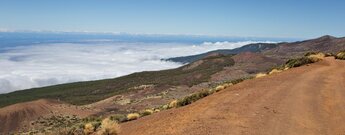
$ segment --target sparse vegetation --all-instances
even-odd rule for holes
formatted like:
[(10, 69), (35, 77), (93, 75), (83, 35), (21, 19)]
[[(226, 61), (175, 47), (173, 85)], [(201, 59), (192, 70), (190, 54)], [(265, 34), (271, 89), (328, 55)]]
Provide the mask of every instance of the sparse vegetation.
[(49, 128), (45, 127), (45, 129), (41, 129), (37, 130), (34, 129), (24, 134), (44, 134), (53, 135), (57, 134), (62, 135), (117, 135), (120, 131), (120, 126), (119, 126), (117, 121), (112, 119), (110, 117), (103, 119), (99, 119), (94, 117), (90, 117), (79, 121), (75, 123), (71, 123), (71, 125), (67, 126), (58, 126)]
[(268, 73), (269, 75), (282, 72), (283, 70), (278, 69), (274, 69), (272, 70)]
[(292, 59), (288, 60), (285, 64), (285, 67), (291, 68), (295, 67), (299, 67), (300, 66), (316, 62), (311, 59), (307, 57), (303, 57), (301, 58)]
[(177, 105), (178, 107), (180, 106), (184, 106), (192, 103), (211, 94), (210, 91), (204, 90), (203, 91), (193, 94), (182, 99), (177, 101)]
[(312, 55), (316, 55), (320, 53), (321, 52), (307, 52), (307, 54), (306, 52), (304, 56), (307, 57)]
[(141, 116), (145, 116), (150, 115), (154, 113), (154, 110), (152, 109), (147, 109), (143, 111), (140, 113)]
[(130, 91), (138, 90), (136, 89), (130, 89), (140, 86), (144, 84), (149, 84), (157, 88), (162, 88), (171, 86), (175, 86), (184, 85), (191, 86), (205, 82), (209, 81), (212, 75), (220, 71), (225, 67), (234, 65), (234, 61), (231, 55), (224, 56), (224, 55), (214, 56), (203, 59), (204, 62), (196, 67), (187, 70), (183, 70), (187, 65), (179, 68), (167, 70), (157, 71), (152, 71), (136, 73), (114, 79), (110, 79), (95, 81), (79, 82), (52, 86), (19, 91), (13, 92), (6, 94), (0, 94), (0, 107), (22, 102), (31, 101), (44, 98), (61, 100), (62, 101), (76, 105), (81, 105), (93, 103), (106, 98)]
[(131, 113), (127, 115), (127, 120), (129, 121), (137, 119), (141, 116), (140, 115), (139, 113)]
[(95, 132), (95, 128), (93, 124), (91, 123), (87, 123), (86, 125), (85, 123), (84, 129), (85, 130), (83, 130), (85, 135), (88, 135)]
[[(82, 119), (77, 122), (73, 122), (72, 127), (67, 130), (63, 129), (65, 130), (59, 130), (59, 132), (63, 132), (69, 134), (74, 133), (95, 134), (93, 133), (100, 134), (112, 134), (116, 135), (119, 131), (119, 125), (116, 123), (120, 123), (137, 119), (144, 116), (150, 115), (156, 112), (161, 111), (157, 108), (152, 109), (146, 109), (137, 113), (131, 113), (126, 115), (122, 114), (117, 114), (113, 115), (108, 118), (102, 120), (100, 117), (89, 117)], [(220, 91), (225, 89), (230, 86), (252, 78), (242, 78), (237, 80), (227, 81), (223, 82), (207, 90), (203, 90), (199, 92), (192, 94), (181, 99), (174, 100), (167, 104), (168, 105), (164, 105), (159, 109), (168, 109), (173, 108), (180, 107), (191, 104), (199, 100), (212, 94)], [(308, 63), (312, 63), (316, 61), (309, 58), (315, 57), (315, 55), (319, 56), (319, 54), (311, 53), (306, 56), (302, 58), (289, 60), (286, 64), (277, 69), (275, 68), (271, 71), (267, 73), (256, 74), (256, 78), (279, 72), (286, 69), (293, 67), (299, 66)], [(44, 121), (38, 121), (42, 124), (46, 124), (50, 125), (49, 122), (47, 123)], [(68, 116), (68, 118), (74, 118), (69, 116)], [(64, 121), (65, 119), (60, 120)]]
[(107, 118), (102, 121), (100, 130), (96, 133), (99, 135), (117, 135), (120, 131), (120, 127), (116, 121), (113, 121), (108, 118)]
[(336, 59), (345, 60), (345, 50), (344, 50), (342, 51), (341, 51), (335, 55), (335, 57)]
[(257, 74), (256, 74), (255, 78), (260, 78), (268, 75), (265, 73), (259, 73)]
[(310, 53), (306, 53), (304, 57), (293, 59), (288, 60), (285, 64), (284, 68), (290, 68), (297, 67), (308, 64), (317, 62), (321, 60), (325, 57), (325, 54), (324, 54), (320, 52), (314, 53), (316, 52), (312, 52)]
[(116, 115), (111, 115), (109, 118), (114, 121), (116, 121), (120, 123), (127, 121), (127, 116), (124, 114), (114, 114)]
[(220, 91), (226, 88), (226, 86), (222, 85), (220, 85), (215, 88), (216, 91)]
[(335, 56), (333, 53), (325, 53), (325, 57), (330, 57)]
[(177, 107), (177, 105), (178, 101), (176, 100), (174, 100), (170, 102), (166, 108), (173, 108)]

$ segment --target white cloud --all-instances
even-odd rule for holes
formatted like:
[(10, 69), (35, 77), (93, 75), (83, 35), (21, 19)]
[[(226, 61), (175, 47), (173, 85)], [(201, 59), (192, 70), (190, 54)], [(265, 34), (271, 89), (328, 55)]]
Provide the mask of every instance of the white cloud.
[(38, 87), (71, 82), (93, 80), (118, 77), (135, 72), (153, 70), (160, 70), (164, 69), (175, 68), (182, 65), (177, 63), (162, 61), (159, 59), (164, 58), (197, 54), (217, 49), (230, 49), (242, 46), (251, 43), (257, 43), (255, 42), (249, 41), (247, 42), (239, 42), (235, 43), (227, 42), (205, 43), (198, 45), (176, 44), (167, 44), (129, 43), (97, 44), (74, 44), (68, 43), (35, 45), (29, 46), (16, 47), (5, 51), (0, 51), (0, 93), (10, 92), (16, 90)]

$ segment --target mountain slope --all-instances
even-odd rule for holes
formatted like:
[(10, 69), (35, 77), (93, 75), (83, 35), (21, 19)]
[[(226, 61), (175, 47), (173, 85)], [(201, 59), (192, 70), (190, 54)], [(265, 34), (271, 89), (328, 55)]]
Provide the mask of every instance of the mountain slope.
[(258, 43), (254, 44), (251, 44), (243, 46), (238, 48), (232, 49), (226, 49), (216, 50), (204, 53), (201, 54), (188, 56), (178, 57), (166, 59), (168, 61), (170, 61), (182, 63), (188, 63), (196, 61), (202, 59), (202, 58), (214, 53), (223, 54), (223, 55), (236, 54), (243, 52), (260, 52), (264, 50), (268, 50), (269, 49), (274, 48), (278, 45), (277, 44), (269, 43)]
[(11, 131), (19, 130), (22, 131), (26, 131), (31, 128), (29, 126), (33, 126), (32, 122), (39, 118), (48, 117), (54, 115), (71, 115), (69, 116), (75, 115), (79, 117), (84, 117), (96, 113), (96, 111), (90, 110), (86, 110), (79, 107), (73, 106), (66, 104), (53, 100), (41, 99), (39, 100), (17, 104), (0, 109), (0, 120), (2, 124), (1, 123), (0, 129), (0, 133), (8, 133)]
[(326, 35), (319, 38), (303, 41), (299, 42), (287, 43), (283, 43), (272, 49), (263, 51), (263, 54), (275, 57), (285, 58), (292, 57), (301, 56), (305, 54), (305, 52), (319, 52), (332, 53), (336, 53), (341, 50), (345, 50), (345, 38), (338, 38)]
[[(0, 117), (0, 121), (10, 120), (12, 119), (16, 120), (17, 116), (16, 112), (20, 112), (21, 120), (32, 115), (26, 115), (26, 110), (33, 110), (31, 112), (47, 112), (45, 111), (40, 111), (40, 107), (29, 108), (36, 105), (34, 100), (45, 99), (78, 105), (86, 105), (78, 107), (85, 107), (91, 110), (98, 110), (92, 113), (97, 116), (106, 116), (116, 114), (126, 114), (134, 112), (138, 112), (148, 108), (156, 108), (168, 103), (173, 100), (182, 98), (187, 95), (208, 89), (220, 83), (253, 76), (260, 72), (266, 72), (272, 70), (270, 69), (283, 63), (288, 59), (301, 56), (310, 51), (315, 51), (322, 50), (335, 52), (345, 47), (345, 43), (344, 38), (337, 38), (326, 36), (316, 39), (291, 43), (281, 43), (270, 49), (264, 49), (258, 52), (244, 52), (233, 55), (224, 55), (212, 52), (201, 59), (181, 67), (174, 69), (160, 71), (140, 72), (118, 78), (94, 81), (72, 83), (13, 92), (6, 94), (0, 94), (0, 115), (5, 117)], [(13, 125), (19, 126), (9, 126), (14, 128), (7, 128), (7, 130), (13, 130), (31, 126), (20, 121)], [(9, 109), (10, 111), (2, 111), (18, 105), (24, 108), (19, 110), (13, 109)], [(60, 111), (60, 108), (50, 108), (49, 111)], [(37, 116), (45, 116), (47, 113), (37, 113)], [(280, 80), (282, 82), (276, 82), (278, 86), (286, 81)], [(12, 113), (16, 115), (7, 115), (7, 113)], [(254, 49), (259, 46), (261, 45), (254, 45)], [(288, 85), (293, 86), (292, 82)], [(21, 106), (25, 103), (25, 107)]]
[(178, 57), (166, 59), (166, 60), (175, 62), (186, 63), (192, 62), (202, 58), (203, 57), (213, 53), (228, 54), (236, 54), (244, 52), (259, 52), (272, 57), (277, 57), (281, 58), (286, 59), (293, 57), (297, 57), (302, 56), (307, 52), (324, 52), (335, 53), (340, 50), (345, 50), (345, 37), (341, 38), (332, 37), (332, 36), (327, 35), (314, 39), (296, 42), (286, 43), (280, 43), (274, 44), (264, 43), (252, 44), (246, 45), (242, 47), (234, 49), (216, 50), (201, 54), (188, 56)]
[(204, 134), (225, 134), (239, 135), (248, 134), (259, 134), (263, 135), (280, 134), (343, 134), (345, 131), (345, 110), (343, 110), (345, 94), (344, 88), (345, 76), (345, 70), (342, 70), (345, 65), (345, 61), (334, 60), (334, 58), (327, 58), (324, 61), (308, 66), (293, 69), (277, 74), (257, 79), (249, 80), (207, 97), (188, 106), (169, 110), (139, 119), (139, 120), (122, 124), (122, 134), (126, 135), (147, 134), (165, 134), (174, 135), (183, 134), (187, 135)]
[(119, 94), (135, 90), (134, 88), (142, 85), (153, 85), (156, 90), (163, 91), (163, 90), (171, 87), (184, 85), (189, 87), (205, 82), (209, 81), (212, 75), (224, 69), (222, 68), (234, 65), (234, 62), (231, 55), (223, 56), (225, 55), (218, 55), (214, 56), (210, 56), (191, 64), (183, 66), (179, 68), (159, 71), (153, 71), (136, 73), (117, 78), (96, 81), (80, 82), (46, 87), (12, 92), (7, 94), (0, 94), (0, 107), (22, 102), (31, 101), (43, 98), (54, 99), (77, 105), (81, 105), (93, 103)]

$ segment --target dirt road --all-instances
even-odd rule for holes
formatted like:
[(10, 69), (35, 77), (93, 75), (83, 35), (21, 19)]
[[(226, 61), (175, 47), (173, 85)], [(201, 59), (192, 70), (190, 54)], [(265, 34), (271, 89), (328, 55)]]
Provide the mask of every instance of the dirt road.
[(269, 76), (261, 78), (249, 80), (217, 93), (184, 107), (165, 111), (130, 122), (121, 125), (122, 134), (127, 135), (171, 135), (243, 135), (281, 135), (345, 135), (345, 61), (334, 60), (333, 58), (326, 58), (324, 61), (314, 64), (293, 69)]

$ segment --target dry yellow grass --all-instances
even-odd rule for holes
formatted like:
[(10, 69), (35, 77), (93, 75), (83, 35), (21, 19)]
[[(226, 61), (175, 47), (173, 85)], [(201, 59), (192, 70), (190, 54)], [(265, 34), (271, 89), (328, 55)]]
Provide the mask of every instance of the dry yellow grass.
[(177, 105), (178, 101), (176, 100), (174, 100), (170, 102), (168, 106), (169, 108), (173, 108), (177, 107)]
[(269, 72), (269, 75), (276, 73), (278, 73), (282, 72), (282, 70), (274, 69), (273, 70)]
[(324, 59), (326, 55), (323, 53), (316, 53), (318, 54), (313, 54), (308, 56), (308, 58), (310, 58), (313, 62), (317, 62)]
[(93, 133), (95, 131), (95, 127), (91, 124), (93, 123), (88, 123), (84, 125), (84, 134), (88, 135)]
[(127, 119), (130, 120), (134, 120), (139, 118), (141, 116), (137, 113), (131, 113), (127, 115)]
[(153, 114), (154, 112), (154, 110), (152, 109), (147, 109), (143, 111), (142, 112), (143, 117), (144, 116)]
[(160, 109), (154, 109), (155, 114), (156, 112), (160, 112)]
[(219, 91), (225, 89), (225, 86), (221, 85), (220, 85), (216, 87), (216, 91)]
[(335, 55), (336, 59), (338, 59), (345, 60), (345, 51), (340, 51), (342, 52), (337, 53), (336, 57)]
[(101, 124), (101, 129), (96, 133), (99, 135), (117, 135), (120, 131), (120, 127), (118, 123), (109, 119), (110, 118), (107, 118), (103, 120)]
[(165, 110), (169, 108), (169, 107), (168, 103), (167, 105), (163, 105), (162, 108), (164, 110)]
[(255, 78), (258, 78), (263, 77), (268, 75), (265, 73), (260, 73), (256, 74)]

